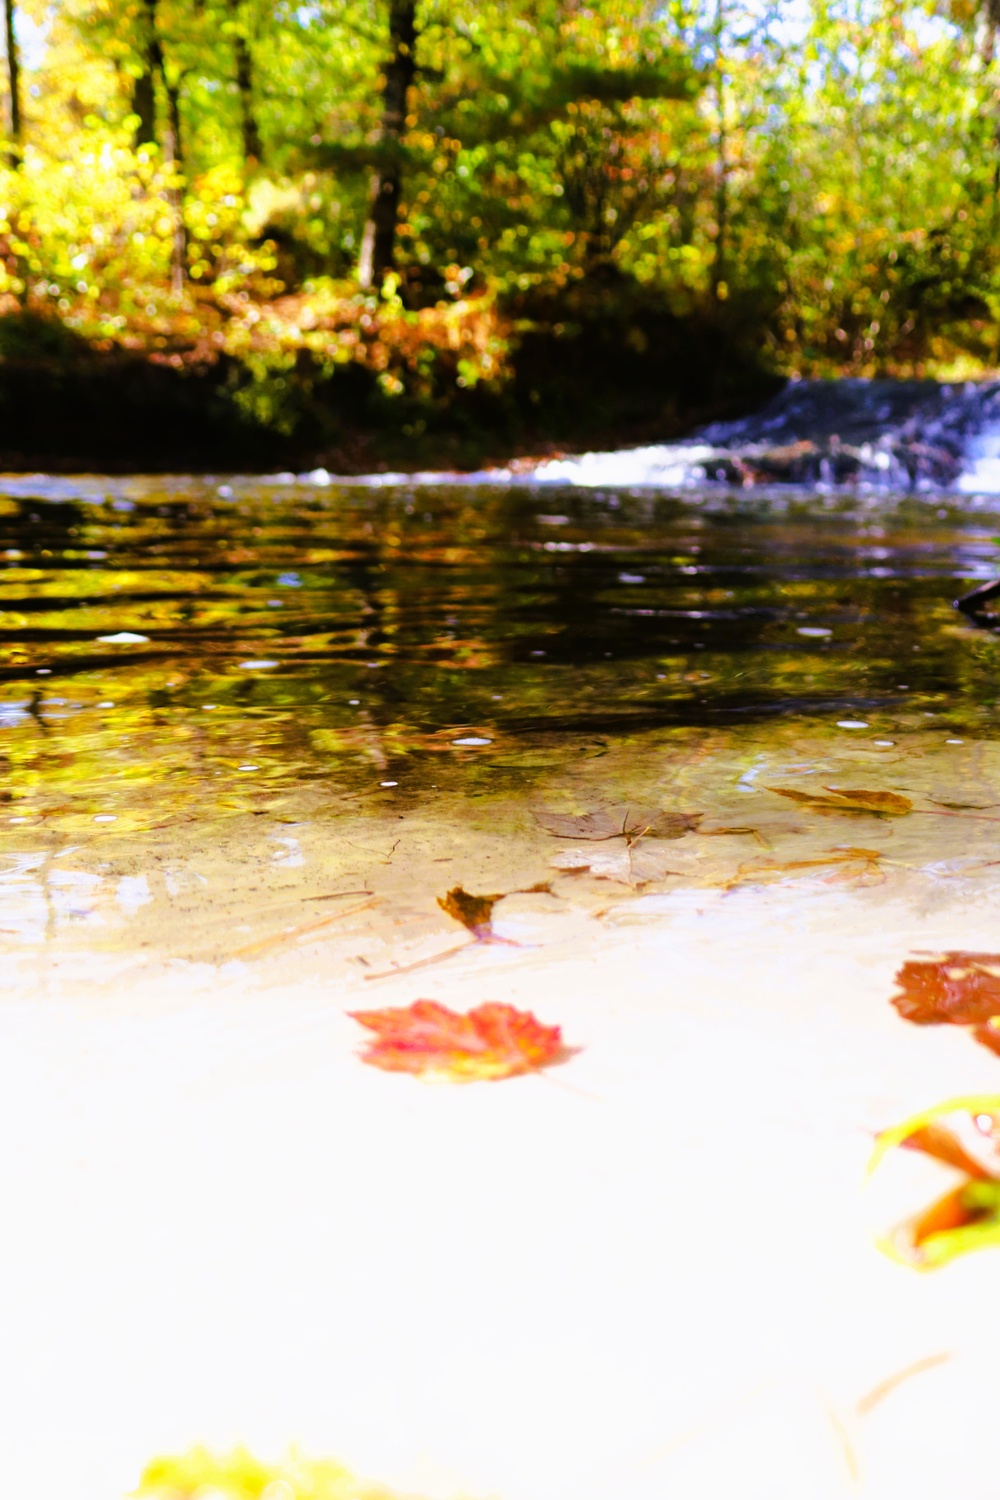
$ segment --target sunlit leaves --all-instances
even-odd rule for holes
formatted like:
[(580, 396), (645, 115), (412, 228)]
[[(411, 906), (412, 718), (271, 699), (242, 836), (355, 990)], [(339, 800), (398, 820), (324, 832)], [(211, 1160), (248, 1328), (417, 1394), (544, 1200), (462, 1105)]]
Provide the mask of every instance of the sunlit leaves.
[[(301, 360), (368, 365), (384, 393), (437, 398), (443, 385), (503, 380), (510, 340), (494, 299), (542, 289), (561, 295), (610, 261), (679, 312), (725, 313), (783, 370), (905, 373), (992, 360), (987, 328), (1000, 300), (1000, 271), (992, 218), (994, 152), (991, 87), (965, 24), (925, 34), (891, 0), (866, 0), (859, 13), (822, 5), (793, 29), (774, 25), (754, 4), (728, 4), (719, 50), (708, 15), (631, 0), (543, 8), (517, 0), (425, 10), (401, 151), (400, 283), (355, 305), (353, 278), (366, 208), (388, 6), (326, 0), (292, 10), (257, 0), (156, 0), (156, 24), (180, 118), (184, 169), (168, 166), (163, 146), (132, 150), (145, 7), (136, 0), (62, 0), (47, 10), (47, 53), (32, 78), (23, 169), (0, 172), (0, 294), (43, 308), (101, 344), (145, 349), (173, 362), (235, 355), (255, 376), (240, 398), (247, 415), (282, 428), (297, 420), (295, 404), (281, 388)], [(184, 287), (171, 285), (179, 193), (187, 239)], [(244, 114), (249, 100), (262, 147), (247, 160)], [(725, 184), (725, 225), (718, 225), (720, 175)], [(253, 75), (238, 81), (239, 48)], [(705, 83), (719, 72), (723, 95)]]

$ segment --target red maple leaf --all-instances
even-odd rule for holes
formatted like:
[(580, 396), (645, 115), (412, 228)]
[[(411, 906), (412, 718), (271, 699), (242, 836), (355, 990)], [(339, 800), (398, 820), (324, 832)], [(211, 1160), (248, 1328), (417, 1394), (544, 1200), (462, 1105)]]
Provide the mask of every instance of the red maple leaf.
[(562, 1044), (560, 1027), (542, 1025), (532, 1014), (501, 1003), (487, 1002), (462, 1015), (435, 1001), (422, 999), (406, 1007), (348, 1013), (375, 1034), (362, 1055), (364, 1061), (389, 1071), (437, 1075), (454, 1081), (493, 1080), (531, 1071), (564, 1058), (569, 1054)]

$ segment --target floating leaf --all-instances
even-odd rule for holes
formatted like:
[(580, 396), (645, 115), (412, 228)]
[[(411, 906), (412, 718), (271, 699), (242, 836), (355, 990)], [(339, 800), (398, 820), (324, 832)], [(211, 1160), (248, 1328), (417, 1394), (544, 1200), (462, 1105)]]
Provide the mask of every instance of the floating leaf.
[(420, 999), (407, 1007), (348, 1013), (376, 1035), (363, 1054), (363, 1060), (384, 1070), (442, 1077), (452, 1081), (495, 1080), (527, 1072), (564, 1059), (569, 1055), (562, 1043), (560, 1027), (543, 1026), (532, 1014), (501, 1003), (487, 1002), (462, 1015), (433, 1000)]
[(765, 789), (821, 812), (848, 812), (900, 816), (912, 811), (913, 805), (910, 799), (896, 793), (855, 789), (823, 788), (828, 795), (805, 792), (795, 789), (771, 787)]
[(1000, 1015), (1000, 954), (971, 953), (955, 950), (929, 960), (912, 960), (903, 964), (894, 979), (900, 990), (890, 1001), (903, 1018), (919, 1025), (949, 1024), (982, 1026)]

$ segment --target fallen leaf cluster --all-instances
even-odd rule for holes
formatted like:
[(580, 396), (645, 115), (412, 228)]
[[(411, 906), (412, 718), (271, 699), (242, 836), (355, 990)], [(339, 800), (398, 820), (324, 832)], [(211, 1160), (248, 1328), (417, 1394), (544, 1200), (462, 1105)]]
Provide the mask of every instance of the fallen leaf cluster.
[(438, 1077), (451, 1081), (495, 1080), (529, 1072), (565, 1059), (569, 1054), (563, 1044), (559, 1026), (545, 1026), (531, 1014), (505, 1004), (487, 1002), (462, 1015), (433, 1000), (421, 999), (406, 1007), (348, 1013), (375, 1034), (362, 1056), (365, 1062), (388, 1071)]

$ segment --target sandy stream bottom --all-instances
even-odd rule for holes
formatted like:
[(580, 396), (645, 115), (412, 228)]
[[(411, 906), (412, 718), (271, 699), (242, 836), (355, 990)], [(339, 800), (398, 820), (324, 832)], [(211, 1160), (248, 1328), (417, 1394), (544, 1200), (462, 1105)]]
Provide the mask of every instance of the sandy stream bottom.
[[(417, 970), (390, 972), (465, 940), (431, 899), (400, 904), (416, 866), (376, 881), (388, 823), (372, 828), (360, 880), (344, 864), (337, 890), (357, 908), (343, 923), (303, 930), (330, 909), (323, 901), (282, 916), (279, 886), (323, 896), (307, 827), (271, 833), (271, 876), (239, 910), (240, 866), (199, 928), (197, 889), (175, 877), (174, 944), (156, 940), (156, 879), (115, 875), (136, 925), (105, 942), (86, 925), (51, 928), (53, 901), (82, 900), (80, 881), (49, 882), (49, 914), (35, 932), (31, 859), (4, 898), (20, 926), (4, 951), (0, 1026), (0, 1411), (1, 1490), (19, 1500), (120, 1500), (153, 1454), (242, 1441), (265, 1457), (292, 1441), (410, 1494), (530, 1500), (717, 1500), (824, 1500), (828, 1497), (997, 1500), (993, 1431), (1000, 1387), (995, 1254), (974, 1255), (922, 1276), (884, 1258), (873, 1237), (947, 1187), (947, 1170), (909, 1155), (864, 1184), (874, 1132), (948, 1096), (1000, 1089), (1000, 1061), (954, 1029), (907, 1027), (888, 1004), (895, 969), (915, 949), (996, 950), (1000, 879), (987, 858), (962, 876), (963, 831), (945, 822), (950, 867), (891, 867), (880, 885), (811, 868), (771, 885), (696, 883), (697, 854), (724, 841), (687, 838), (662, 846), (680, 873), (643, 888), (556, 872), (552, 895), (515, 896), (496, 907), (497, 944), (476, 944)], [(490, 998), (533, 1010), (581, 1050), (562, 1068), (498, 1084), (438, 1088), (361, 1066), (352, 1008), (408, 1003), (426, 995), (461, 1009)], [(475, 890), (489, 889), (489, 838), (472, 865), (437, 835), (419, 857)], [(904, 823), (826, 821), (816, 839), (906, 849)], [(504, 890), (538, 881), (535, 848), (504, 862)], [(988, 856), (989, 824), (969, 825)]]

